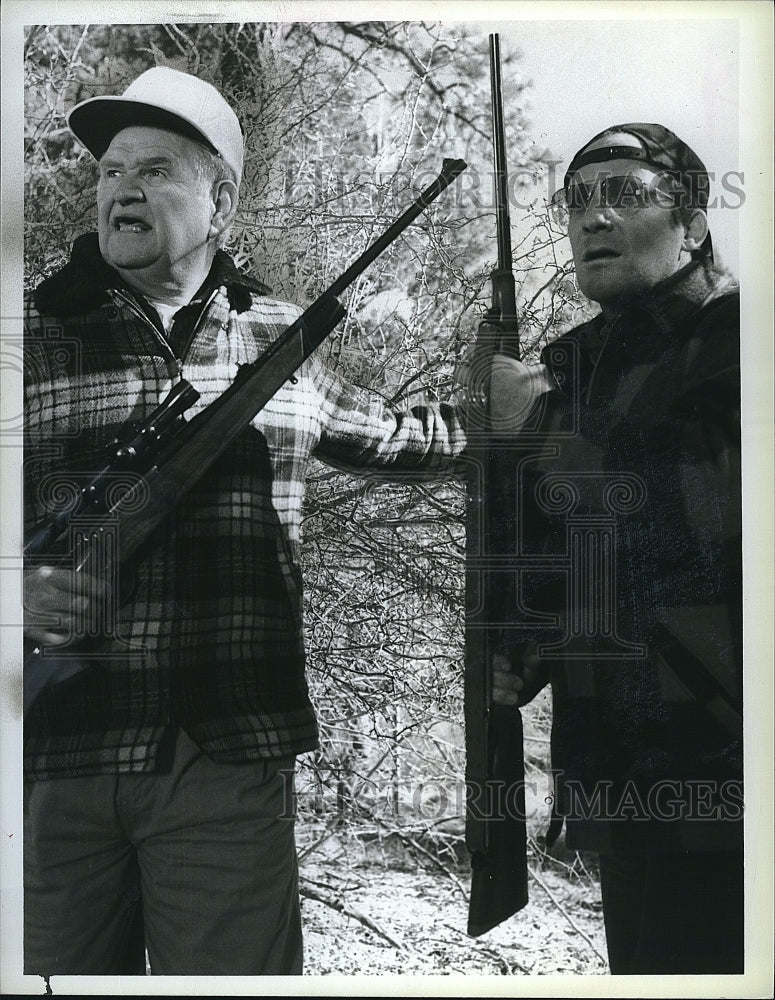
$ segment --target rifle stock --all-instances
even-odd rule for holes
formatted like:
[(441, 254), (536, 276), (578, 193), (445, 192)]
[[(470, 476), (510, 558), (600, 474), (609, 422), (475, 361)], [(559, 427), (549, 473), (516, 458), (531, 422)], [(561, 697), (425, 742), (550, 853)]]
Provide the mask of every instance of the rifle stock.
[[(498, 574), (488, 568), (488, 557), (501, 557), (516, 536), (513, 455), (498, 439), (490, 425), (486, 390), (479, 409), (478, 425), (470, 430), (468, 454), (472, 466), (468, 481), (465, 670), (466, 782), (469, 797), (466, 818), (466, 842), (473, 862), (467, 933), (475, 936), (486, 932), (525, 906), (528, 900), (522, 723), (519, 709), (492, 704), (491, 675), (493, 655), (499, 646), (500, 624), (508, 619), (508, 591)], [(490, 56), (498, 264), (491, 274), (492, 302), (478, 333), (472, 369), (486, 370), (496, 352), (519, 359), (520, 348), (511, 244), (507, 172), (501, 86), (499, 35), (490, 35)]]
[[(204, 474), (346, 315), (337, 298), (398, 236), (435, 199), (467, 168), (463, 160), (444, 159), (440, 174), (403, 213), (366, 251), (253, 362), (241, 367), (231, 387), (186, 424), (178, 418), (200, 395), (189, 383), (181, 381), (139, 430), (133, 428), (124, 440), (115, 442), (113, 461), (90, 480), (72, 504), (35, 528), (25, 542), (25, 556), (41, 556), (50, 551), (86, 512), (91, 533), (80, 539), (81, 549), (74, 563), (72, 552), (57, 561), (78, 571), (87, 570), (91, 562), (99, 562), (101, 572), (126, 565), (163, 525), (179, 501), (191, 491)], [(80, 636), (70, 637), (66, 647), (34, 648), (24, 656), (24, 714), (47, 684), (70, 677), (100, 656), (84, 650)], [(109, 500), (106, 492), (115, 471), (129, 471), (135, 475), (136, 484), (114, 494)], [(110, 539), (112, 554), (98, 553), (101, 539)]]

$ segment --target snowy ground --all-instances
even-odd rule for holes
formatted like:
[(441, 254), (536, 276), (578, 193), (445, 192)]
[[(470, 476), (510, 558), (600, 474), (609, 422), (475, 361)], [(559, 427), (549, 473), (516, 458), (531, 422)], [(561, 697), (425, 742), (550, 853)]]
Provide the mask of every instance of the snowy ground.
[(302, 909), (305, 939), (305, 974), (378, 975), (400, 974), (417, 975), (603, 974), (607, 971), (600, 899), (594, 873), (577, 864), (572, 869), (561, 861), (531, 858), (530, 902), (526, 908), (495, 929), (476, 939), (466, 934), (468, 876), (465, 863), (445, 865), (446, 871), (397, 851), (362, 851), (351, 842), (332, 840), (302, 859)]

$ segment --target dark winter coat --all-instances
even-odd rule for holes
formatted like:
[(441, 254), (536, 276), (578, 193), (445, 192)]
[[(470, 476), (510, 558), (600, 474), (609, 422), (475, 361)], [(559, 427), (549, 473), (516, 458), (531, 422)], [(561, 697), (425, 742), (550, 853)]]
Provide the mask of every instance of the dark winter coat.
[(525, 617), (551, 670), (553, 705), (552, 760), (557, 776), (557, 812), (565, 816), (570, 846), (604, 851), (618, 846), (720, 848), (740, 846), (742, 831), (742, 612), (739, 330), (739, 299), (735, 286), (702, 264), (692, 263), (608, 324), (601, 315), (552, 343), (542, 355), (557, 388), (544, 397), (534, 453), (523, 464), (522, 533), (526, 553), (535, 555), (538, 569), (522, 575)]

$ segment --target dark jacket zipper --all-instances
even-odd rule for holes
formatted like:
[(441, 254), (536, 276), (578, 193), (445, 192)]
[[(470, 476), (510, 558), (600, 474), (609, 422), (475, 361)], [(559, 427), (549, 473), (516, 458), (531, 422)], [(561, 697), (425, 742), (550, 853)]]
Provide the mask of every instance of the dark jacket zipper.
[[(150, 319), (130, 296), (118, 289), (110, 289), (109, 294), (113, 297), (120, 299), (130, 310), (133, 314), (152, 330), (157, 341), (164, 349), (165, 355), (173, 360), (176, 369), (170, 373), (173, 378), (179, 379), (183, 377), (183, 359), (175, 355), (168, 341)], [(202, 325), (206, 313), (218, 293), (217, 287), (211, 292), (202, 309), (189, 337), (184, 354), (188, 353)]]

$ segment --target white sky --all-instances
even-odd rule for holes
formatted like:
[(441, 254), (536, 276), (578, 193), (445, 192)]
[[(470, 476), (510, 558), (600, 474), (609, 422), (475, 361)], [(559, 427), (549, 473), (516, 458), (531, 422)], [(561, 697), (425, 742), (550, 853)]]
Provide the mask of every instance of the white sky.
[(738, 30), (735, 21), (606, 20), (602, 21), (558, 21), (508, 22), (495, 26), (501, 33), (501, 45), (522, 49), (525, 71), (532, 80), (533, 132), (537, 139), (570, 154), (592, 134), (617, 121), (657, 121), (676, 131), (708, 162), (738, 155)]

